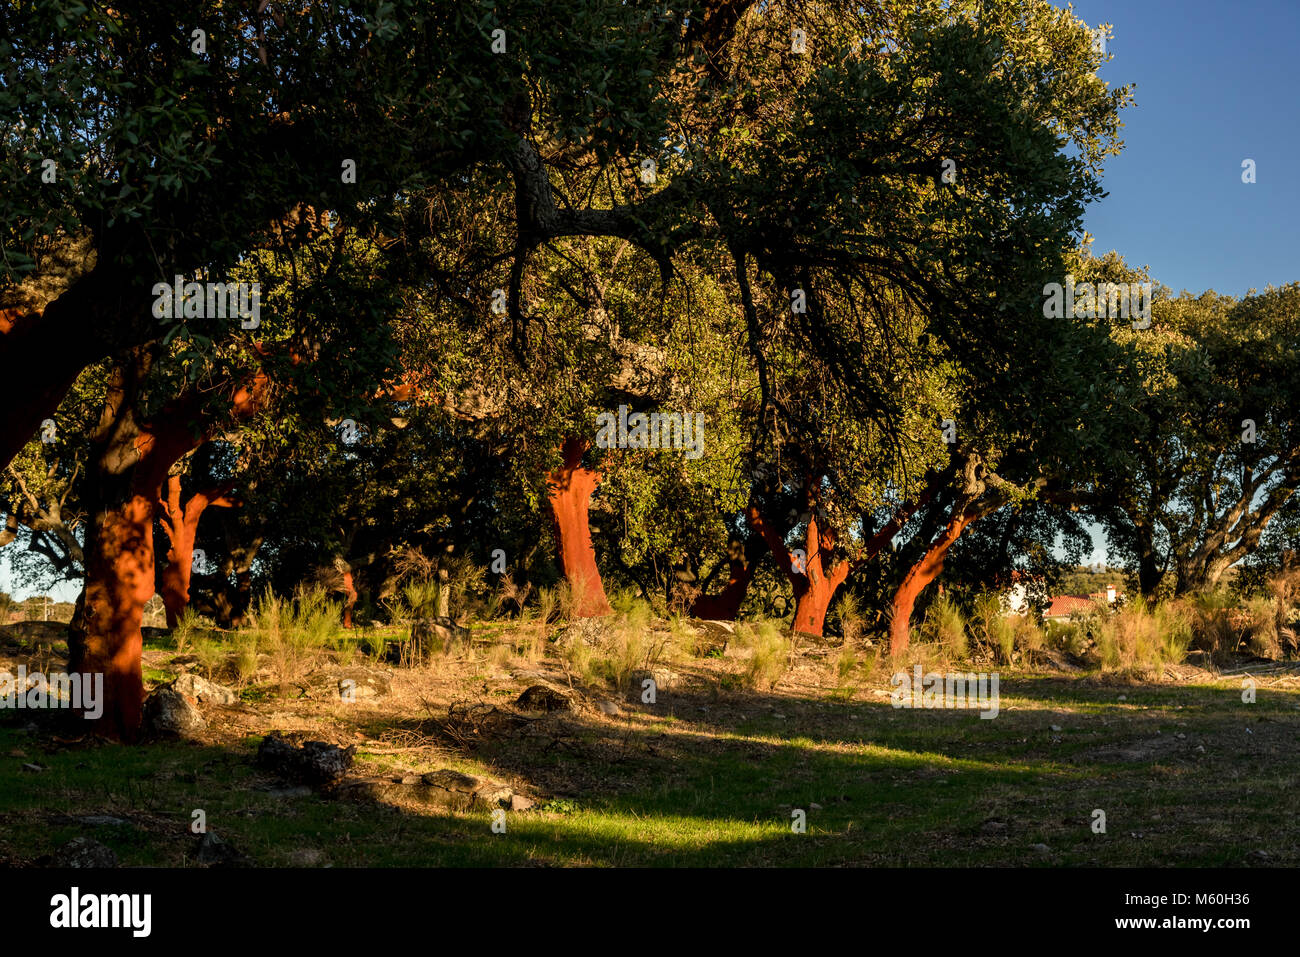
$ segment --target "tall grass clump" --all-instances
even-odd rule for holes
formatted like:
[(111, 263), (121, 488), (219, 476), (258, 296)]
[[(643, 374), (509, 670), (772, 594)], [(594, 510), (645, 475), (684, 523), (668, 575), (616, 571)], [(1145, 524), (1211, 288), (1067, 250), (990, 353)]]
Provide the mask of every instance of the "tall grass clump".
[[(969, 648), (966, 618), (958, 604), (945, 594), (938, 597), (930, 604), (921, 627), (921, 634), (939, 646), (939, 650), (943, 655), (953, 658), (963, 658), (968, 654)], [(983, 613), (977, 604), (976, 615)]]
[(1193, 640), (1192, 646), (1209, 654), (1212, 659), (1221, 660), (1232, 653), (1240, 642), (1242, 637), (1236, 600), (1226, 588), (1220, 588), (1201, 592), (1191, 598)]
[(764, 620), (756, 623), (747, 623), (737, 627), (736, 632), (738, 643), (749, 651), (750, 655), (741, 678), (745, 686), (755, 690), (773, 690), (788, 670), (793, 646), (791, 640), (785, 636), (774, 622)]
[(324, 588), (318, 586), (313, 588), (299, 587), (292, 602), (284, 600), (268, 587), (258, 601), (250, 616), (252, 633), (259, 648), (267, 654), (271, 668), (281, 685), (291, 683), (308, 671), (319, 659), (323, 650), (335, 642), (341, 631), (341, 606), (330, 599)]
[(1096, 652), (1101, 668), (1106, 671), (1144, 671), (1161, 670), (1165, 665), (1181, 663), (1192, 643), (1192, 626), (1190, 616), (1179, 606), (1169, 603), (1162, 603), (1151, 606), (1139, 595), (1123, 606), (1099, 617), (1095, 625)]

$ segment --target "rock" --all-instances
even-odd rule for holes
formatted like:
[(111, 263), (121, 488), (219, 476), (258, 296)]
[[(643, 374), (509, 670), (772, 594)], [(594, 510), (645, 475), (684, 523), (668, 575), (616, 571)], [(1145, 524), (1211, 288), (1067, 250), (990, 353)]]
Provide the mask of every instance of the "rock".
[(574, 707), (572, 694), (547, 684), (537, 684), (531, 686), (519, 695), (514, 703), (515, 707), (528, 711), (554, 712), (561, 711), (572, 711)]
[(295, 867), (314, 867), (323, 862), (325, 856), (322, 851), (312, 848), (300, 848), (290, 852), (288, 856), (288, 864)]
[(814, 802), (809, 804), (809, 809), (818, 811), (824, 808), (818, 803)]
[(206, 723), (196, 707), (186, 696), (170, 685), (154, 691), (145, 701), (143, 722), (146, 731), (163, 736), (193, 737), (206, 727)]
[(619, 706), (615, 701), (603, 699), (597, 702), (597, 706), (602, 713), (611, 716), (616, 716), (620, 714), (621, 710)]
[(1050, 725), (1050, 730), (1054, 732), (1058, 732), (1062, 731), (1062, 727), (1058, 725)]
[(300, 780), (317, 787), (329, 787), (341, 781), (352, 765), (355, 747), (342, 748), (321, 741), (307, 741), (299, 749), (275, 734), (269, 734), (260, 744), (257, 755), (257, 764), (271, 770), (290, 780)]
[(313, 793), (310, 787), (300, 785), (286, 788), (279, 788), (271, 789), (266, 792), (268, 796), (281, 799), (303, 797), (309, 796)]
[(248, 866), (249, 860), (228, 842), (221, 838), (214, 831), (208, 831), (200, 838), (197, 859), (200, 864), (216, 867), (233, 867)]
[(512, 794), (509, 809), (516, 812), (529, 810), (535, 806), (535, 802), (521, 795), (516, 794)]
[(177, 691), (201, 704), (233, 705), (239, 701), (238, 694), (234, 690), (210, 681), (196, 674), (188, 673), (177, 678), (170, 686)]
[(1000, 834), (1007, 831), (1008, 827), (1006, 822), (990, 819), (983, 822), (980, 829), (983, 834)]
[(475, 807), (512, 808), (515, 796), (508, 786), (449, 769), (444, 769), (417, 776), (412, 774), (400, 775), (387, 780), (357, 781), (358, 787), (349, 790), (359, 790), (373, 798), (394, 798), (419, 801), (432, 806), (459, 811), (468, 810)]
[(472, 793), (482, 785), (482, 779), (448, 769), (444, 769), (427, 773), (422, 776), (422, 783), (431, 786), (440, 787), (446, 790), (468, 793)]
[(84, 837), (77, 837), (68, 842), (55, 851), (52, 857), (52, 866), (71, 868), (112, 868), (118, 866), (118, 858), (111, 849), (92, 839)]
[(116, 817), (105, 815), (88, 815), (74, 818), (77, 823), (90, 826), (120, 826), (125, 825), (126, 821)]
[(1048, 845), (1040, 843), (1032, 844), (1030, 849), (1042, 855), (1046, 855), (1052, 851)]
[(37, 763), (25, 763), (21, 766), (23, 771), (34, 773), (40, 773), (48, 768)]
[(450, 618), (436, 618), (427, 624), (429, 633), (445, 643), (469, 641), (470, 633), (468, 628), (459, 625)]
[(602, 618), (580, 618), (569, 623), (556, 634), (555, 641), (558, 646), (564, 647), (575, 641), (580, 641), (592, 647), (599, 647), (606, 643), (610, 634), (610, 626), (606, 619)]
[(361, 667), (351, 667), (345, 669), (328, 671), (320, 674), (315, 684), (328, 692), (329, 696), (345, 700), (347, 693), (351, 693), (353, 701), (380, 697), (392, 694), (391, 680), (384, 673)]
[(645, 688), (644, 683), (647, 679), (652, 680), (654, 684), (656, 695), (672, 689), (680, 678), (677, 673), (665, 668), (655, 668), (650, 670), (638, 670), (633, 672), (630, 681), (630, 686), (628, 690), (628, 699), (633, 702), (641, 702)]

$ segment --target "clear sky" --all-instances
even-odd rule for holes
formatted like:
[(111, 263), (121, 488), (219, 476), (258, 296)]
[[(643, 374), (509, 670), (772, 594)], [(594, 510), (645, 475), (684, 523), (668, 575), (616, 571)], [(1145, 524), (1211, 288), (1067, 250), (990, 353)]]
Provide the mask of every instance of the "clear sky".
[[(1073, 11), (1090, 25), (1111, 24), (1110, 59), (1100, 73), (1111, 85), (1135, 84), (1135, 105), (1124, 112), (1123, 152), (1108, 162), (1104, 184), (1110, 195), (1091, 208), (1084, 223), (1098, 255), (1115, 248), (1134, 266), (1150, 266), (1153, 278), (1177, 291), (1213, 289), (1232, 296), (1300, 279), (1300, 98), (1295, 69), (1300, 57), (1300, 0), (1079, 0)], [(4, 550), (0, 550), (0, 590), (14, 591)], [(1256, 183), (1242, 183), (1242, 161), (1255, 160)], [(1106, 560), (1104, 542), (1096, 532), (1093, 562)], [(71, 601), (78, 589), (68, 585), (54, 594)]]
[[(1088, 25), (1112, 24), (1111, 58), (1100, 74), (1112, 86), (1134, 83), (1136, 104), (1123, 113), (1124, 152), (1108, 161), (1104, 184), (1110, 195), (1091, 209), (1085, 223), (1097, 254), (1116, 248), (1134, 266), (1150, 265), (1153, 278), (1177, 291), (1213, 289), (1232, 296), (1300, 279), (1300, 96), (1295, 79), (1300, 54), (1300, 1), (1284, 0), (1080, 0), (1072, 9)], [(1248, 158), (1256, 162), (1256, 183), (1243, 184), (1241, 163)]]

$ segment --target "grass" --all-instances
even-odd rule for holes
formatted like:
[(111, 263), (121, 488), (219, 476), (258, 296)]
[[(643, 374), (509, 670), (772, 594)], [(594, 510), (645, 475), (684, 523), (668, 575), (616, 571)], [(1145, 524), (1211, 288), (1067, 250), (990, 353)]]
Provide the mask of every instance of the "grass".
[[(313, 593), (259, 602), (252, 628), (213, 642), (245, 692), (240, 714), (219, 716), (204, 743), (156, 743), (128, 749), (80, 739), (65, 728), (28, 730), (26, 714), (0, 713), (0, 863), (29, 861), (83, 834), (113, 847), (126, 865), (195, 864), (196, 838), (187, 829), (191, 811), (201, 807), (211, 827), (262, 866), (285, 866), (310, 849), (332, 866), (1298, 866), (1300, 842), (1290, 809), (1300, 779), (1300, 696), (1295, 676), (1258, 675), (1258, 700), (1241, 702), (1241, 675), (1170, 680), (1136, 665), (1180, 660), (1195, 637), (1196, 609), (1137, 605), (1047, 635), (1023, 636), (1012, 621), (1012, 658), (1039, 639), (1054, 647), (1077, 641), (1094, 664), (1077, 678), (1043, 675), (1001, 661), (986, 608), (968, 620), (957, 610), (934, 609), (904, 662), (883, 656), (878, 645), (794, 646), (775, 622), (742, 622), (731, 641), (708, 638), (689, 620), (653, 621), (645, 601), (622, 594), (595, 644), (571, 637), (564, 646), (550, 644), (546, 623), (532, 610), (513, 624), (481, 624), (463, 654), (440, 657), (430, 666), (387, 670), (395, 690), (385, 699), (341, 704), (336, 698), (275, 689), (286, 674), (345, 659), (382, 638), (342, 641), (336, 605)], [(280, 783), (252, 763), (260, 734), (293, 727), (306, 737), (357, 745), (357, 772), (365, 776), (450, 768), (502, 781), (539, 802), (539, 810), (509, 815), (506, 834), (492, 834), (487, 813), (451, 813), (390, 799), (276, 795)], [(680, 672), (652, 705), (624, 695), (614, 716), (590, 707), (532, 724), (525, 733), (442, 734), (451, 704), (509, 704), (539, 670), (555, 676), (565, 667), (597, 696), (662, 663)], [(925, 670), (945, 670), (958, 646), (956, 624), (974, 652), (999, 654), (1001, 709), (993, 721), (964, 711), (893, 709), (889, 704), (889, 675), (919, 662)], [(171, 650), (151, 648), (149, 676), (158, 681)], [(121, 825), (83, 825), (75, 817), (111, 814)], [(790, 832), (791, 811), (806, 810), (808, 832)], [(1094, 808), (1106, 811), (1108, 834), (1090, 828)]]
[[(530, 756), (530, 767), (538, 779), (589, 773), (606, 784), (552, 799), (553, 809), (509, 815), (507, 834), (492, 835), (487, 814), (419, 813), (381, 803), (270, 796), (251, 762), (255, 738), (222, 748), (162, 743), (129, 749), (103, 746), (40, 753), (35, 739), (14, 727), (0, 726), (0, 753), (29, 752), (49, 768), (36, 779), (13, 756), (0, 765), (0, 856), (32, 857), (84, 832), (116, 849), (126, 864), (193, 864), (194, 843), (183, 826), (193, 808), (204, 808), (211, 827), (262, 865), (284, 865), (296, 848), (317, 848), (333, 866), (637, 865), (694, 866), (926, 865), (1243, 865), (1252, 852), (1267, 847), (1271, 865), (1300, 862), (1288, 800), (1300, 767), (1294, 748), (1295, 692), (1264, 692), (1247, 713), (1233, 689), (1217, 685), (1124, 687), (1122, 702), (1116, 688), (1016, 675), (1003, 678), (1003, 714), (993, 721), (942, 711), (897, 711), (882, 703), (827, 703), (795, 698), (745, 697), (724, 715), (682, 705), (678, 711), (639, 713), (618, 767), (582, 748)], [(522, 760), (508, 745), (453, 763), (436, 754), (428, 764), (499, 776)], [(127, 824), (86, 828), (55, 821), (62, 814), (114, 814)], [(1107, 810), (1108, 834), (1092, 834), (1088, 816), (1095, 807)], [(790, 832), (790, 810), (808, 811), (807, 834)], [(600, 729), (591, 726), (584, 741), (593, 749)], [(1045, 857), (1030, 849), (1039, 842), (1052, 848)]]

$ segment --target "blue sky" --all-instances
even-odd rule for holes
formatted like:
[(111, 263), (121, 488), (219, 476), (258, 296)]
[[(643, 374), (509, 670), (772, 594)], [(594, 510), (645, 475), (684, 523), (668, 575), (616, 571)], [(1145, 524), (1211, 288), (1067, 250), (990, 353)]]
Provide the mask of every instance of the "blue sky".
[[(1073, 11), (1091, 26), (1112, 23), (1111, 58), (1100, 74), (1111, 85), (1135, 84), (1135, 105), (1124, 112), (1123, 152), (1107, 162), (1104, 184), (1110, 195), (1091, 208), (1084, 222), (1097, 255), (1115, 248), (1134, 266), (1150, 266), (1153, 278), (1177, 291), (1212, 289), (1238, 297), (1251, 289), (1300, 280), (1300, 99), (1294, 74), (1300, 33), (1300, 0), (1080, 0)], [(0, 590), (13, 590), (6, 557), (0, 550)], [(1256, 162), (1256, 183), (1242, 183), (1242, 160), (1249, 158)], [(1104, 541), (1094, 532), (1095, 551), (1089, 561), (1105, 561)], [(69, 585), (55, 591), (56, 596), (72, 601), (78, 589)]]
[[(1100, 75), (1113, 86), (1134, 83), (1136, 104), (1124, 112), (1124, 151), (1107, 163), (1104, 184), (1110, 195), (1092, 208), (1084, 221), (1097, 254), (1116, 248), (1132, 265), (1150, 265), (1153, 278), (1179, 291), (1212, 288), (1232, 296), (1300, 279), (1300, 103), (1295, 72), (1300, 31), (1300, 4), (1293, 0), (1246, 0), (1210, 3), (1203, 0), (1081, 0), (1073, 11), (1089, 25), (1113, 24), (1108, 61)], [(1256, 161), (1256, 183), (1243, 185), (1241, 162), (1248, 157)]]

